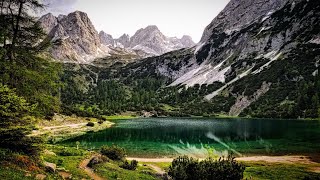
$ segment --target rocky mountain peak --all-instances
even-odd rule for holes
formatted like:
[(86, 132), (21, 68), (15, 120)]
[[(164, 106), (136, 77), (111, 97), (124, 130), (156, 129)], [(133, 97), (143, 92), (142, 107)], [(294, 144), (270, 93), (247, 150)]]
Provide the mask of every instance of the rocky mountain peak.
[(99, 33), (99, 37), (102, 44), (107, 45), (114, 45), (115, 41), (112, 36), (113, 35), (108, 34), (103, 31), (100, 31)]
[(58, 24), (58, 20), (57, 19), (52, 13), (49, 13), (45, 15), (40, 18), (39, 21), (41, 26), (48, 35), (50, 31)]
[(155, 25), (150, 25), (143, 29), (143, 30), (151, 32), (149, 31), (159, 31), (160, 32), (159, 28)]
[(98, 33), (92, 23), (85, 12), (77, 11), (75, 12), (71, 13), (65, 18), (60, 22), (67, 32), (71, 39), (81, 42), (83, 48), (87, 53), (93, 50), (93, 48), (91, 44), (93, 44), (96, 46), (100, 46), (100, 41)]
[(185, 36), (184, 40), (181, 40), (177, 38), (171, 38), (166, 36), (160, 31), (158, 27), (154, 25), (150, 25), (145, 28), (139, 29), (131, 38), (131, 40), (130, 47), (136, 49), (142, 50), (151, 54), (159, 55), (171, 51), (179, 49), (188, 47), (192, 47), (195, 43), (190, 39), (192, 38), (186, 38)]
[(148, 26), (139, 30), (131, 38), (128, 34), (124, 34), (116, 40), (109, 34), (103, 31), (98, 33), (86, 13), (80, 11), (76, 11), (66, 15), (60, 15), (56, 17), (51, 14), (48, 14), (40, 18), (40, 23), (48, 34), (51, 41), (60, 43), (53, 43), (55, 44), (50, 50), (54, 58), (64, 61), (75, 61), (81, 63), (86, 63), (91, 61), (96, 58), (107, 55), (109, 56), (112, 49), (120, 49), (130, 53), (140, 52), (138, 54), (144, 57), (149, 56), (160, 55), (174, 50), (195, 46), (190, 36), (185, 36), (181, 39), (167, 37), (163, 35), (157, 26), (153, 25)]
[(242, 28), (243, 26), (261, 18), (261, 16), (267, 16), (271, 14), (277, 10), (282, 7), (289, 1), (294, 1), (292, 0), (258, 0), (260, 1), (254, 0), (231, 0), (227, 5), (222, 12), (219, 13), (217, 17), (213, 19), (213, 20), (206, 28), (204, 32), (200, 42), (204, 42), (208, 40), (210, 35), (215, 30), (222, 30), (230, 32), (238, 30)]
[(123, 34), (122, 36), (117, 39), (118, 44), (119, 43), (118, 47), (119, 45), (121, 47), (122, 45), (122, 48), (128, 48), (130, 45), (130, 36), (127, 34)]
[[(108, 50), (101, 46), (100, 38), (99, 35), (86, 13), (80, 11), (76, 11), (67, 15), (68, 16), (60, 15), (59, 18), (55, 18), (55, 22), (50, 24), (56, 24), (52, 29), (49, 35), (52, 41), (60, 40), (62, 42), (53, 46), (50, 50), (54, 58), (64, 61), (74, 61), (82, 63), (86, 63), (98, 57), (106, 55)], [(42, 18), (46, 19), (48, 17), (53, 17), (50, 15), (48, 15)]]
[(59, 22), (60, 21), (66, 17), (68, 16), (64, 15), (60, 14), (57, 18)]
[(187, 47), (191, 47), (195, 45), (194, 41), (193, 41), (191, 36), (185, 35), (183, 36), (182, 36), (181, 40), (180, 40), (183, 45)]

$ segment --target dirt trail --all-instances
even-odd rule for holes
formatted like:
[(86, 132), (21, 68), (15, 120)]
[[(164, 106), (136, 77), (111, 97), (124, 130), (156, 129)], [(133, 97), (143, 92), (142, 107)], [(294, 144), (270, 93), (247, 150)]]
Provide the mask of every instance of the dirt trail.
[(58, 171), (58, 174), (64, 179), (71, 179), (72, 178), (72, 174), (71, 174), (67, 172), (62, 171)]
[(139, 162), (156, 162), (154, 163), (161, 162), (172, 162), (173, 160), (173, 158), (139, 158), (127, 157), (126, 159), (131, 161), (132, 160), (137, 160)]
[(151, 164), (147, 164), (147, 166), (151, 167), (152, 169), (156, 171), (157, 174), (164, 175), (166, 172), (161, 168), (155, 165)]
[(254, 156), (250, 157), (244, 157), (236, 158), (236, 160), (241, 161), (263, 161), (273, 163), (292, 163), (309, 164), (317, 164), (317, 163), (312, 161), (310, 157), (304, 156)]
[(95, 173), (94, 172), (92, 169), (87, 166), (93, 156), (90, 156), (92, 157), (83, 160), (79, 165), (80, 168), (84, 170), (89, 177), (94, 180), (106, 180)]
[[(312, 161), (310, 157), (304, 156), (253, 156), (249, 157), (242, 157), (236, 158), (236, 160), (241, 161), (263, 161), (273, 163), (292, 163), (311, 164), (317, 164), (317, 163)], [(173, 158), (130, 158), (132, 157), (126, 159), (131, 160), (133, 160), (134, 159), (141, 162), (172, 162), (173, 160)]]
[(320, 173), (320, 167), (314, 167), (309, 169), (311, 170), (311, 171), (316, 173)]

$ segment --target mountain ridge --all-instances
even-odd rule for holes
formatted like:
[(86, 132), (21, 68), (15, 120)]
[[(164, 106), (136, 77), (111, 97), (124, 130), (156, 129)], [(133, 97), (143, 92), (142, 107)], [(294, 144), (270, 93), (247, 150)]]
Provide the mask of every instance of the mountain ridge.
[[(110, 83), (120, 90), (127, 89), (119, 95), (119, 106), (125, 110), (148, 110), (152, 109), (163, 115), (167, 114), (176, 116), (193, 115), (212, 115), (221, 114), (233, 116), (265, 117), (274, 118), (312, 118), (319, 117), (320, 108), (319, 96), (320, 80), (319, 76), (320, 48), (319, 42), (320, 32), (320, 4), (315, 0), (288, 0), (281, 2), (270, 0), (252, 1), (232, 0), (222, 12), (208, 25), (203, 34), (202, 41), (195, 47), (172, 51), (159, 56), (146, 58), (138, 61), (134, 61), (124, 66), (112, 66), (111, 69), (107, 68), (95, 69), (100, 75), (96, 82)], [(102, 91), (104, 86), (97, 83), (92, 91)], [(103, 101), (96, 100), (102, 104), (111, 109), (115, 106)], [(238, 17), (239, 13), (245, 20), (240, 22)], [(174, 110), (167, 112), (166, 104)], [(150, 85), (153, 89), (147, 88), (144, 84)], [(71, 72), (79, 76), (81, 72)]]
[(121, 54), (127, 53), (129, 56), (133, 56), (141, 58), (148, 56), (160, 55), (167, 52), (183, 48), (189, 48), (195, 45), (190, 36), (183, 36), (183, 39), (170, 38), (163, 35), (156, 25), (152, 25), (139, 29), (131, 38), (128, 34), (124, 34), (116, 40), (110, 35), (102, 31), (98, 33), (86, 13), (80, 11), (76, 11), (67, 15), (60, 15), (56, 17), (49, 13), (41, 17), (39, 20), (41, 26), (48, 35), (48, 39), (53, 42), (54, 46), (50, 48), (50, 54), (56, 59), (66, 62), (91, 63), (95, 59), (111, 56), (122, 50)]

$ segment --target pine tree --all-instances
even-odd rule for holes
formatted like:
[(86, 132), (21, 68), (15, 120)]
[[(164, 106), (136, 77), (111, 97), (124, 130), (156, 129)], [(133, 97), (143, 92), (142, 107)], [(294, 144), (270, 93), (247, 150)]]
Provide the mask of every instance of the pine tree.
[(37, 144), (37, 140), (33, 138), (27, 136), (31, 131), (33, 127), (33, 118), (28, 116), (35, 106), (28, 103), (24, 98), (17, 95), (14, 90), (11, 89), (7, 86), (0, 84), (0, 143), (0, 147), (9, 149), (15, 151), (22, 151), (32, 155), (36, 155), (39, 149)]
[(0, 147), (22, 152), (34, 155), (38, 153), (40, 141), (34, 138), (27, 136), (31, 131), (35, 123), (34, 116), (38, 116), (42, 117), (51, 115), (55, 112), (59, 111), (60, 106), (59, 97), (59, 90), (61, 86), (60, 79), (60, 66), (47, 60), (40, 55), (48, 47), (49, 43), (43, 40), (45, 36), (44, 32), (40, 27), (35, 18), (30, 15), (32, 13), (42, 9), (43, 5), (37, 0), (0, 0), (0, 94)]
[(60, 103), (59, 98), (59, 90), (61, 86), (60, 81), (60, 65), (48, 61), (40, 56), (40, 53), (44, 51), (50, 44), (44, 40), (45, 34), (38, 23), (37, 23), (35, 18), (29, 15), (32, 12), (36, 12), (42, 9), (43, 5), (37, 0), (0, 0), (0, 38), (1, 42), (0, 49), (0, 72), (0, 82), (7, 85), (11, 88), (15, 88), (18, 95), (22, 96), (31, 103), (38, 104), (36, 113), (39, 115), (52, 115), (54, 112), (59, 110)]

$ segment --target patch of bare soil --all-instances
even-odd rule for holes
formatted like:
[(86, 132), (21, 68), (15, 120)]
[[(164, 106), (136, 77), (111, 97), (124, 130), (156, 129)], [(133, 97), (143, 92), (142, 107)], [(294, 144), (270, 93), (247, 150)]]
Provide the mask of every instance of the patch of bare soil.
[(95, 173), (94, 173), (93, 169), (92, 169), (87, 166), (93, 156), (87, 159), (84, 159), (79, 165), (80, 168), (84, 170), (89, 177), (94, 180), (105, 180), (105, 179), (101, 177)]
[(253, 156), (249, 157), (244, 157), (236, 158), (236, 160), (241, 161), (263, 161), (271, 163), (292, 163), (309, 164), (317, 164), (317, 163), (312, 161), (310, 157), (304, 156)]

